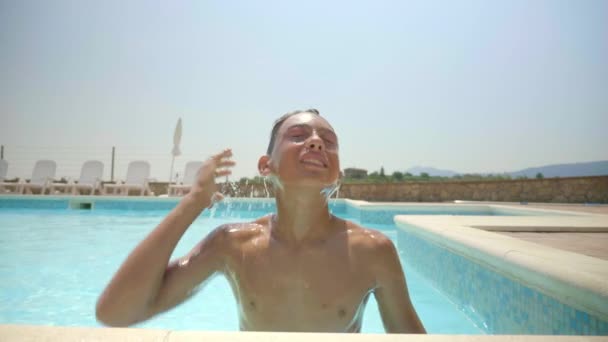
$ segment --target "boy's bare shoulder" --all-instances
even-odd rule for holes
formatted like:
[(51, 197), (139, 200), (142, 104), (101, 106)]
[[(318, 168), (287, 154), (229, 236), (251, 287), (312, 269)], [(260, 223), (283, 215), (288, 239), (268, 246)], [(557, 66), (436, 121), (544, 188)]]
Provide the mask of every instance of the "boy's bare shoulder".
[(351, 221), (345, 220), (345, 224), (346, 230), (349, 236), (349, 245), (357, 250), (381, 257), (386, 254), (391, 254), (395, 252), (395, 247), (392, 241), (383, 233), (377, 230), (363, 227)]
[(350, 221), (346, 221), (347, 223), (346, 227), (349, 232), (349, 247), (365, 260), (367, 265), (369, 265), (376, 276), (380, 277), (384, 275), (399, 274), (398, 270), (401, 269), (398, 252), (392, 240), (378, 230), (362, 227)]
[(227, 223), (217, 227), (212, 234), (218, 236), (216, 237), (224, 243), (232, 244), (237, 243), (235, 244), (243, 243), (255, 238), (266, 235), (269, 225), (269, 216), (265, 216), (254, 221), (249, 222)]

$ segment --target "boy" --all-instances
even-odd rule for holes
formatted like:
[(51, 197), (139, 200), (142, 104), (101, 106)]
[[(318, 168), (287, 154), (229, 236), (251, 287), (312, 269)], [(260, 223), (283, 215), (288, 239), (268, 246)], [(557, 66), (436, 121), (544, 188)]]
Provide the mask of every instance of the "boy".
[(233, 163), (230, 149), (217, 154), (204, 163), (191, 190), (173, 210), (127, 258), (99, 298), (96, 310), (98, 320), (111, 326), (127, 326), (147, 319), (177, 305), (191, 296), (194, 288), (214, 274), (221, 273), (228, 279), (239, 306), (240, 330), (280, 331), (359, 332), (366, 301), (372, 292), (377, 300), (385, 329), (388, 333), (426, 333), (410, 301), (405, 280), (395, 247), (389, 239), (379, 232), (363, 228), (329, 214), (326, 190), (337, 183), (340, 170), (337, 137), (331, 125), (314, 110), (290, 112), (275, 122), (267, 152), (258, 162), (259, 173), (274, 179), (277, 213), (249, 223), (226, 224), (217, 228), (202, 240), (188, 255), (169, 263), (169, 258), (179, 240), (195, 218), (218, 198), (215, 178), (228, 176)]

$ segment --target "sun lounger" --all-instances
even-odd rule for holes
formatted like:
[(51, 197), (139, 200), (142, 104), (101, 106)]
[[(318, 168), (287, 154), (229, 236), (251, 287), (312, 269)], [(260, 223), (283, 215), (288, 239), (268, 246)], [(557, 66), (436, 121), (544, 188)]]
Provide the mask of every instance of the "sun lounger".
[(7, 176), (8, 168), (8, 161), (2, 159), (0, 162), (0, 194), (15, 193), (21, 193), (21, 183), (17, 182), (4, 182)]
[(127, 196), (130, 190), (139, 190), (141, 195), (151, 195), (152, 193), (149, 187), (150, 165), (147, 161), (133, 161), (129, 163), (127, 170), (127, 175), (125, 181), (117, 181), (116, 184), (107, 184), (103, 185), (102, 192), (103, 195), (107, 195), (110, 189), (113, 194), (117, 194), (116, 192), (118, 189), (118, 194)]
[(168, 190), (168, 196), (181, 196), (188, 192), (195, 181), (199, 170), (204, 162), (196, 161), (191, 161), (186, 164), (184, 176), (180, 184), (170, 184)]
[(81, 170), (80, 176), (77, 182), (70, 181), (66, 184), (53, 183), (50, 187), (50, 193), (54, 193), (56, 190), (64, 193), (70, 193), (73, 195), (80, 195), (82, 190), (88, 190), (90, 195), (94, 195), (96, 190), (101, 191), (101, 183), (104, 165), (101, 161), (89, 160), (84, 163)]
[(55, 176), (56, 170), (56, 165), (55, 161), (51, 160), (38, 160), (35, 164), (29, 183), (21, 183), (21, 188), (20, 192), (27, 194), (33, 194), (33, 190), (40, 189), (40, 194), (44, 195), (49, 188)]

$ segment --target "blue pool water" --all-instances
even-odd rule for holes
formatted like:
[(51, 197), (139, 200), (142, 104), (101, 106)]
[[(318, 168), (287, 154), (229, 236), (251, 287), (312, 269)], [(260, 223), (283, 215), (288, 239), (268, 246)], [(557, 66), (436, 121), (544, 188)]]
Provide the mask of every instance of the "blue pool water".
[[(112, 202), (96, 204), (94, 210), (71, 210), (61, 201), (40, 201), (35, 205), (15, 205), (11, 202), (0, 203), (0, 307), (0, 323), (77, 326), (98, 326), (94, 316), (94, 308), (97, 297), (127, 255), (162, 219), (174, 203), (152, 208), (138, 202), (117, 204)], [(217, 276), (206, 284), (191, 300), (172, 310), (143, 323), (139, 327), (181, 330), (238, 330), (236, 303), (226, 280)], [(466, 308), (460, 308), (435, 288), (410, 265), (407, 260), (402, 260), (413, 304), (428, 331), (432, 333), (477, 334), (486, 333), (465, 314)], [(232, 203), (204, 213), (190, 228), (177, 246), (174, 257), (185, 254), (212, 229), (226, 222), (246, 221), (271, 211), (273, 206)], [(331, 207), (336, 215), (382, 231), (393, 240), (399, 249), (396, 227), (385, 219), (385, 213), (363, 217), (358, 213), (351, 213), (342, 205)], [(378, 333), (384, 332), (375, 300), (371, 297), (364, 315), (363, 332)]]

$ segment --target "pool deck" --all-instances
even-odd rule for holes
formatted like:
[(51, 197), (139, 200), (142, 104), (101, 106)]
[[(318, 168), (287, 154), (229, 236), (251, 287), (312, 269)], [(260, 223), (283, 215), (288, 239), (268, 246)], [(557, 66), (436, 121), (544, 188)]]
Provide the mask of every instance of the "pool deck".
[[(546, 246), (608, 260), (608, 233), (597, 232), (593, 233), (577, 232), (500, 232), (500, 234)], [(560, 204), (533, 203), (525, 205), (513, 204), (509, 207), (520, 209), (526, 207), (533, 209), (538, 209), (568, 211), (580, 213), (586, 213), (600, 215), (608, 215), (608, 205)]]
[(608, 260), (608, 233), (583, 233), (561, 232), (497, 232), (497, 233), (519, 239), (559, 249), (606, 260)]
[[(608, 260), (608, 232), (582, 232), (574, 227), (570, 227), (567, 232), (563, 231), (553, 231), (533, 232), (535, 231), (517, 232), (497, 231), (497, 233), (514, 238), (562, 250), (576, 253), (598, 258)], [(497, 205), (519, 210), (525, 209), (555, 211), (566, 213), (570, 213), (598, 215), (608, 215), (608, 204), (577, 204), (555, 203), (531, 203), (523, 204), (512, 202), (508, 203), (502, 202), (489, 202), (455, 201), (461, 204), (476, 204)]]
[(525, 205), (511, 205), (514, 207), (521, 208), (528, 207), (534, 209), (544, 209), (555, 210), (572, 211), (584, 213), (588, 213), (608, 215), (608, 205), (600, 205), (568, 204), (558, 204), (536, 203)]
[(82, 342), (119, 341), (188, 342), (192, 341), (229, 342), (260, 342), (264, 341), (279, 342), (306, 342), (310, 341), (321, 342), (432, 342), (511, 342), (519, 341), (528, 342), (581, 342), (585, 341), (594, 342), (607, 341), (608, 337), (600, 336), (543, 336), (521, 335), (416, 335), (394, 334), (345, 334), (323, 333), (288, 333), (266, 332), (204, 332), (125, 328), (93, 328), (71, 327), (32, 326), (22, 325), (0, 325), (0, 341), (15, 341), (19, 342), (42, 341)]

